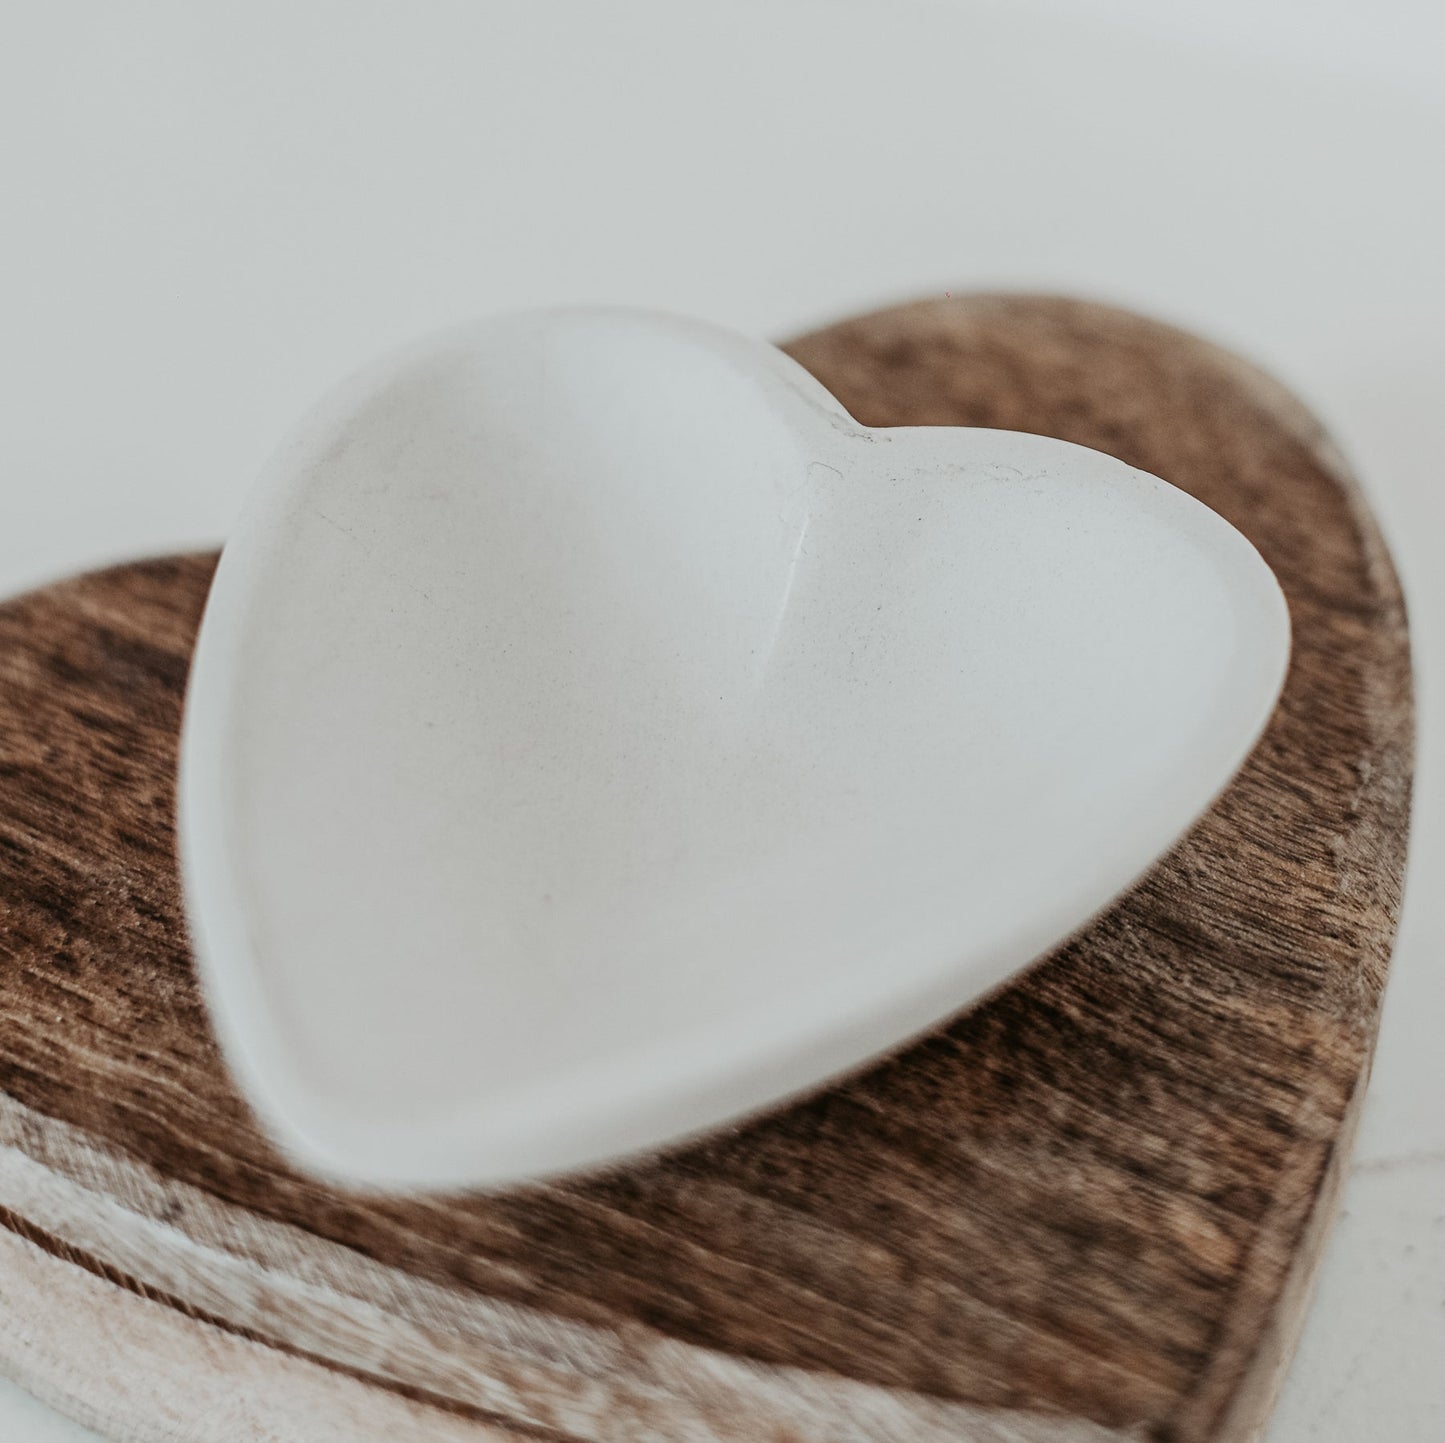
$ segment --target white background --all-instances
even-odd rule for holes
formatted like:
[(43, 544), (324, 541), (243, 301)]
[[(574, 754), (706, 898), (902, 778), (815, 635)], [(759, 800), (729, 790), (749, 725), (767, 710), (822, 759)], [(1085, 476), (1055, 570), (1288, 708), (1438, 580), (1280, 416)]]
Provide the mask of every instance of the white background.
[[(1445, 5), (1405, 0), (1218, 0), (1211, 6), (1150, 0), (865, 3), (861, 0), (563, 3), (145, 5), (0, 2), (0, 592), (103, 561), (218, 540), (270, 444), (317, 392), (368, 356), (420, 331), (502, 306), (608, 299), (676, 308), (774, 337), (896, 299), (986, 286), (1060, 289), (1122, 302), (1205, 331), (1272, 367), (1326, 416), (1365, 476), (1399, 558), (1413, 614), (1422, 736), (1411, 882), (1364, 1130), (1303, 1343), (1269, 1436), (1272, 1441), (1445, 1438), (1445, 960), (1445, 778), (1435, 727), (1445, 656)], [(91, 1437), (0, 1382), (0, 1436), (47, 1441)]]

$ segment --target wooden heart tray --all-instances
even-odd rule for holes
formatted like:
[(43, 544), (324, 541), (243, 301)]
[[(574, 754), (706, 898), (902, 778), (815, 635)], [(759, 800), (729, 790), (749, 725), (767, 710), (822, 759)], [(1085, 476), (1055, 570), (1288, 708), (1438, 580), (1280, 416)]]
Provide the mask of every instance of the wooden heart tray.
[(117, 1438), (144, 1440), (709, 1440), (976, 1440), (1242, 1440), (1261, 1426), (1298, 1328), (1368, 1072), (1399, 899), (1411, 773), (1410, 673), (1404, 608), (1387, 553), (1361, 497), (1315, 422), (1271, 380), (1199, 340), (1119, 311), (1049, 298), (983, 297), (900, 308), (807, 336), (786, 347), (865, 424), (978, 424), (1047, 433), (1110, 452), (1191, 491), (1248, 534), (1278, 574), (1292, 609), (1294, 660), (1277, 714), (1244, 771), (1196, 829), (1106, 916), (988, 1002), (838, 1087), (709, 1140), (601, 1175), (485, 1196), (396, 1197), (342, 1192), (293, 1171), (262, 1138), (220, 1063), (197, 992), (177, 894), (172, 813), (176, 743), (187, 663), (215, 558), (168, 558), (81, 577), (0, 606), (0, 1368), (61, 1409)]

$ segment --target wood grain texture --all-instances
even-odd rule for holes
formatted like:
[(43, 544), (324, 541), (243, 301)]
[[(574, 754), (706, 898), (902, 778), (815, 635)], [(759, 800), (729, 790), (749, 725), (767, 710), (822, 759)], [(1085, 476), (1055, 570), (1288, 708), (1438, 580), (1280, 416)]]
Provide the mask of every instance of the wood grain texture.
[(972, 424), (1045, 432), (1107, 451), (1190, 490), (1249, 534), (1279, 576), (1291, 606), (1295, 656), (1277, 714), (1243, 772), (1203, 821), (1125, 898), (1068, 944), (984, 1004), (845, 1083), (746, 1125), (609, 1173), (487, 1196), (394, 1197), (342, 1192), (295, 1172), (261, 1136), (220, 1063), (195, 987), (173, 867), (172, 786), (182, 689), (214, 558), (170, 558), (79, 578), (0, 606), (0, 1367), (56, 1403), (124, 1439), (239, 1439), (337, 1436), (578, 1440), (975, 1440), (984, 1443), (1247, 1439), (1260, 1427), (1298, 1325), (1366, 1078), (1399, 901), (1411, 770), (1410, 676), (1404, 610), (1388, 556), (1361, 497), (1315, 423), (1279, 387), (1235, 359), (1177, 331), (1104, 307), (1043, 298), (981, 297), (900, 308), (807, 336), (787, 348), (867, 424)]

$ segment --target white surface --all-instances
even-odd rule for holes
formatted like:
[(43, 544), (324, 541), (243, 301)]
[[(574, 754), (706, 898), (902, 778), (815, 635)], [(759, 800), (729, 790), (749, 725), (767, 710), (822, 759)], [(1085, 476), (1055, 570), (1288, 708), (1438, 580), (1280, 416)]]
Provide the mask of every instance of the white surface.
[[(1445, 196), (1437, 178), (1445, 136), (1437, 5), (1354, 5), (1343, 43), (1303, 0), (1131, 16), (1117, 26), (1063, 4), (753, 0), (710, 6), (665, 3), (359, 6), (277, 2), (224, 8), (11, 2), (0, 50), (0, 575), (7, 590), (105, 559), (223, 536), (247, 483), (293, 416), (357, 358), (458, 318), (513, 306), (588, 299), (665, 306), (773, 336), (889, 299), (985, 285), (1055, 287), (1116, 299), (1207, 332), (1270, 365), (1326, 416), (1367, 479), (1401, 565), (1412, 609), (1422, 722), (1412, 873), (1356, 1171), (1270, 1443), (1438, 1438), (1445, 1330), (1445, 1131), (1438, 1043), (1445, 1024), (1445, 784), (1435, 722), (1445, 665), (1445, 496), (1438, 459), (1445, 454)], [(1253, 18), (1268, 13), (1272, 40), (1257, 43)], [(56, 1421), (51, 1437), (84, 1436)]]
[(733, 1119), (855, 1066), (945, 1017), (1069, 936), (1172, 846), (1237, 770), (1273, 709), (1289, 653), (1289, 620), (1275, 578), (1243, 536), (1186, 493), (1096, 451), (1009, 431), (861, 427), (797, 364), (766, 343), (693, 321), (615, 307), (517, 313), (442, 333), (376, 365), (321, 403), (268, 467), (227, 540), (200, 631), (183, 729), (179, 812), (188, 912), (214, 1019), (251, 1097), (302, 1162), (352, 1181), (388, 1185), (496, 1185), (615, 1160)]

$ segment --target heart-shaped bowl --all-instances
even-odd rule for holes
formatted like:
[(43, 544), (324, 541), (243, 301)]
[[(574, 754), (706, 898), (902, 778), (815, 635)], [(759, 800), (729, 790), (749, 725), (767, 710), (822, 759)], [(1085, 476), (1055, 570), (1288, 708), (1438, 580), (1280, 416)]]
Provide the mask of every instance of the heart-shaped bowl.
[(323, 403), (270, 465), (223, 552), (198, 640), (184, 720), (179, 803), (186, 906), (210, 1006), (230, 1061), (280, 1140), (307, 1165), (357, 1183), (483, 1186), (590, 1166), (742, 1116), (860, 1064), (957, 1011), (1066, 938), (1143, 873), (1208, 806), (1249, 752), (1274, 706), (1289, 654), (1288, 612), (1272, 573), (1241, 534), (1184, 492), (1095, 451), (1038, 436), (972, 428), (868, 429), (775, 348), (690, 321), (624, 310), (580, 309), (505, 316), (432, 339), (369, 370)]

